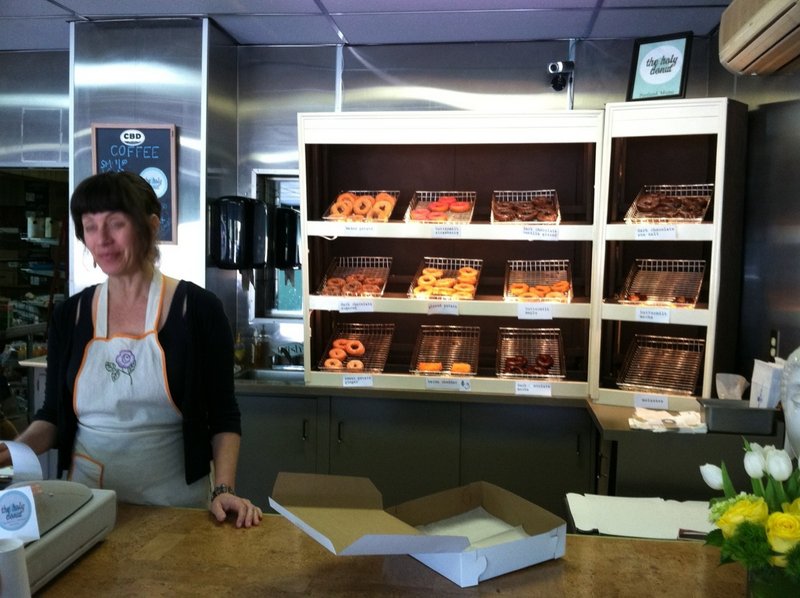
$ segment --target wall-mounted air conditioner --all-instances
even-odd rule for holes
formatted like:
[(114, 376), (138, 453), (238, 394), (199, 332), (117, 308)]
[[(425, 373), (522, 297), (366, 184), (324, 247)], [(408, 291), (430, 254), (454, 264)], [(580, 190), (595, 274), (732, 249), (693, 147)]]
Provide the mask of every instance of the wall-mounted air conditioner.
[(782, 69), (787, 70), (800, 64), (800, 0), (733, 0), (721, 17), (719, 37), (719, 55), (721, 64), (730, 71), (739, 74), (766, 74), (773, 73)]

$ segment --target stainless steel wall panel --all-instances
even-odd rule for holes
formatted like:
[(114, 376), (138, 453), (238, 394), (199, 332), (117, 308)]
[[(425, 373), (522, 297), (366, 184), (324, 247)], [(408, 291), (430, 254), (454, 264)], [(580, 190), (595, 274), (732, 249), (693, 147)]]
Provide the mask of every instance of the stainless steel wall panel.
[(69, 52), (0, 52), (0, 167), (64, 167), (68, 166), (69, 112)]
[(298, 166), (297, 112), (325, 112), (334, 110), (336, 79), (336, 47), (310, 47), (290, 48), (268, 47), (241, 47), (239, 51), (239, 94), (238, 98), (239, 134), (239, 194), (255, 197), (252, 187), (252, 174), (254, 170), (296, 170)]

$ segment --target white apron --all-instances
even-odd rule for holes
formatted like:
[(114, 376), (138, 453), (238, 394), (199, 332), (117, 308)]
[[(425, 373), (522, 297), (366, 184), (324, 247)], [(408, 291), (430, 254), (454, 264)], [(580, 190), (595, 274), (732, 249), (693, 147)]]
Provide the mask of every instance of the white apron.
[(108, 338), (108, 282), (102, 283), (99, 292), (94, 337), (87, 345), (74, 387), (73, 406), (79, 421), (69, 479), (96, 488), (114, 489), (120, 501), (141, 504), (203, 507), (207, 505), (210, 484), (207, 476), (190, 485), (186, 485), (182, 425), (182, 416), (172, 400), (167, 384), (164, 354), (157, 335), (164, 292), (162, 274), (156, 269), (149, 290), (145, 322), (145, 333), (140, 336), (116, 335)]

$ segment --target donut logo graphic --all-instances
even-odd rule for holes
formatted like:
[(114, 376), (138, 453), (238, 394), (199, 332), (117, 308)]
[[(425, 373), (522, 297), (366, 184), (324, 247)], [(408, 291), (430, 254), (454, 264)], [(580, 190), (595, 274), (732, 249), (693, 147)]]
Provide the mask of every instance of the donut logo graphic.
[(11, 490), (4, 493), (0, 498), (0, 529), (12, 532), (19, 530), (26, 526), (30, 520), (33, 513), (33, 506), (29, 498), (25, 493), (15, 490)]

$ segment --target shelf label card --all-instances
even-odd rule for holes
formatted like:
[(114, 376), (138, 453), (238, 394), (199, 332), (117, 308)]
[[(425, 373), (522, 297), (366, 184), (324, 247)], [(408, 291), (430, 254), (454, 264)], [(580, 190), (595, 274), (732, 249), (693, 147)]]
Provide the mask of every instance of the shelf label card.
[(515, 381), (515, 395), (522, 395), (537, 396), (552, 397), (552, 385), (546, 382), (530, 381)]
[(547, 303), (535, 303), (519, 302), (517, 308), (517, 315), (518, 319), (540, 320), (553, 320), (552, 305)]
[(343, 375), (342, 380), (342, 387), (373, 387), (373, 375)]
[(462, 237), (462, 227), (457, 225), (433, 225), (431, 231), (432, 238), (441, 239), (458, 239)]
[(559, 241), (559, 230), (558, 226), (548, 225), (524, 225), (522, 231), (523, 237), (530, 240), (555, 241)]
[(448, 391), (471, 392), (471, 380), (468, 378), (434, 377), (426, 377), (426, 390), (441, 390)]
[(377, 231), (374, 225), (369, 223), (357, 223), (343, 223), (343, 229), (345, 233), (357, 236), (375, 236)]
[(374, 312), (374, 302), (370, 299), (351, 299), (353, 300), (344, 299), (339, 301), (339, 307), (338, 311), (341, 313), (368, 312)]
[(664, 224), (662, 225), (657, 225), (637, 226), (635, 232), (635, 239), (643, 241), (654, 240), (677, 240), (677, 227), (674, 225)]
[(459, 314), (458, 302), (452, 301), (432, 301), (428, 303), (427, 315), (451, 315), (458, 316)]
[(660, 395), (636, 393), (634, 396), (634, 406), (638, 408), (655, 409), (668, 409), (669, 405), (669, 401), (667, 395)]
[(670, 323), (670, 310), (666, 308), (638, 307), (636, 309), (636, 320), (640, 322), (659, 323)]

